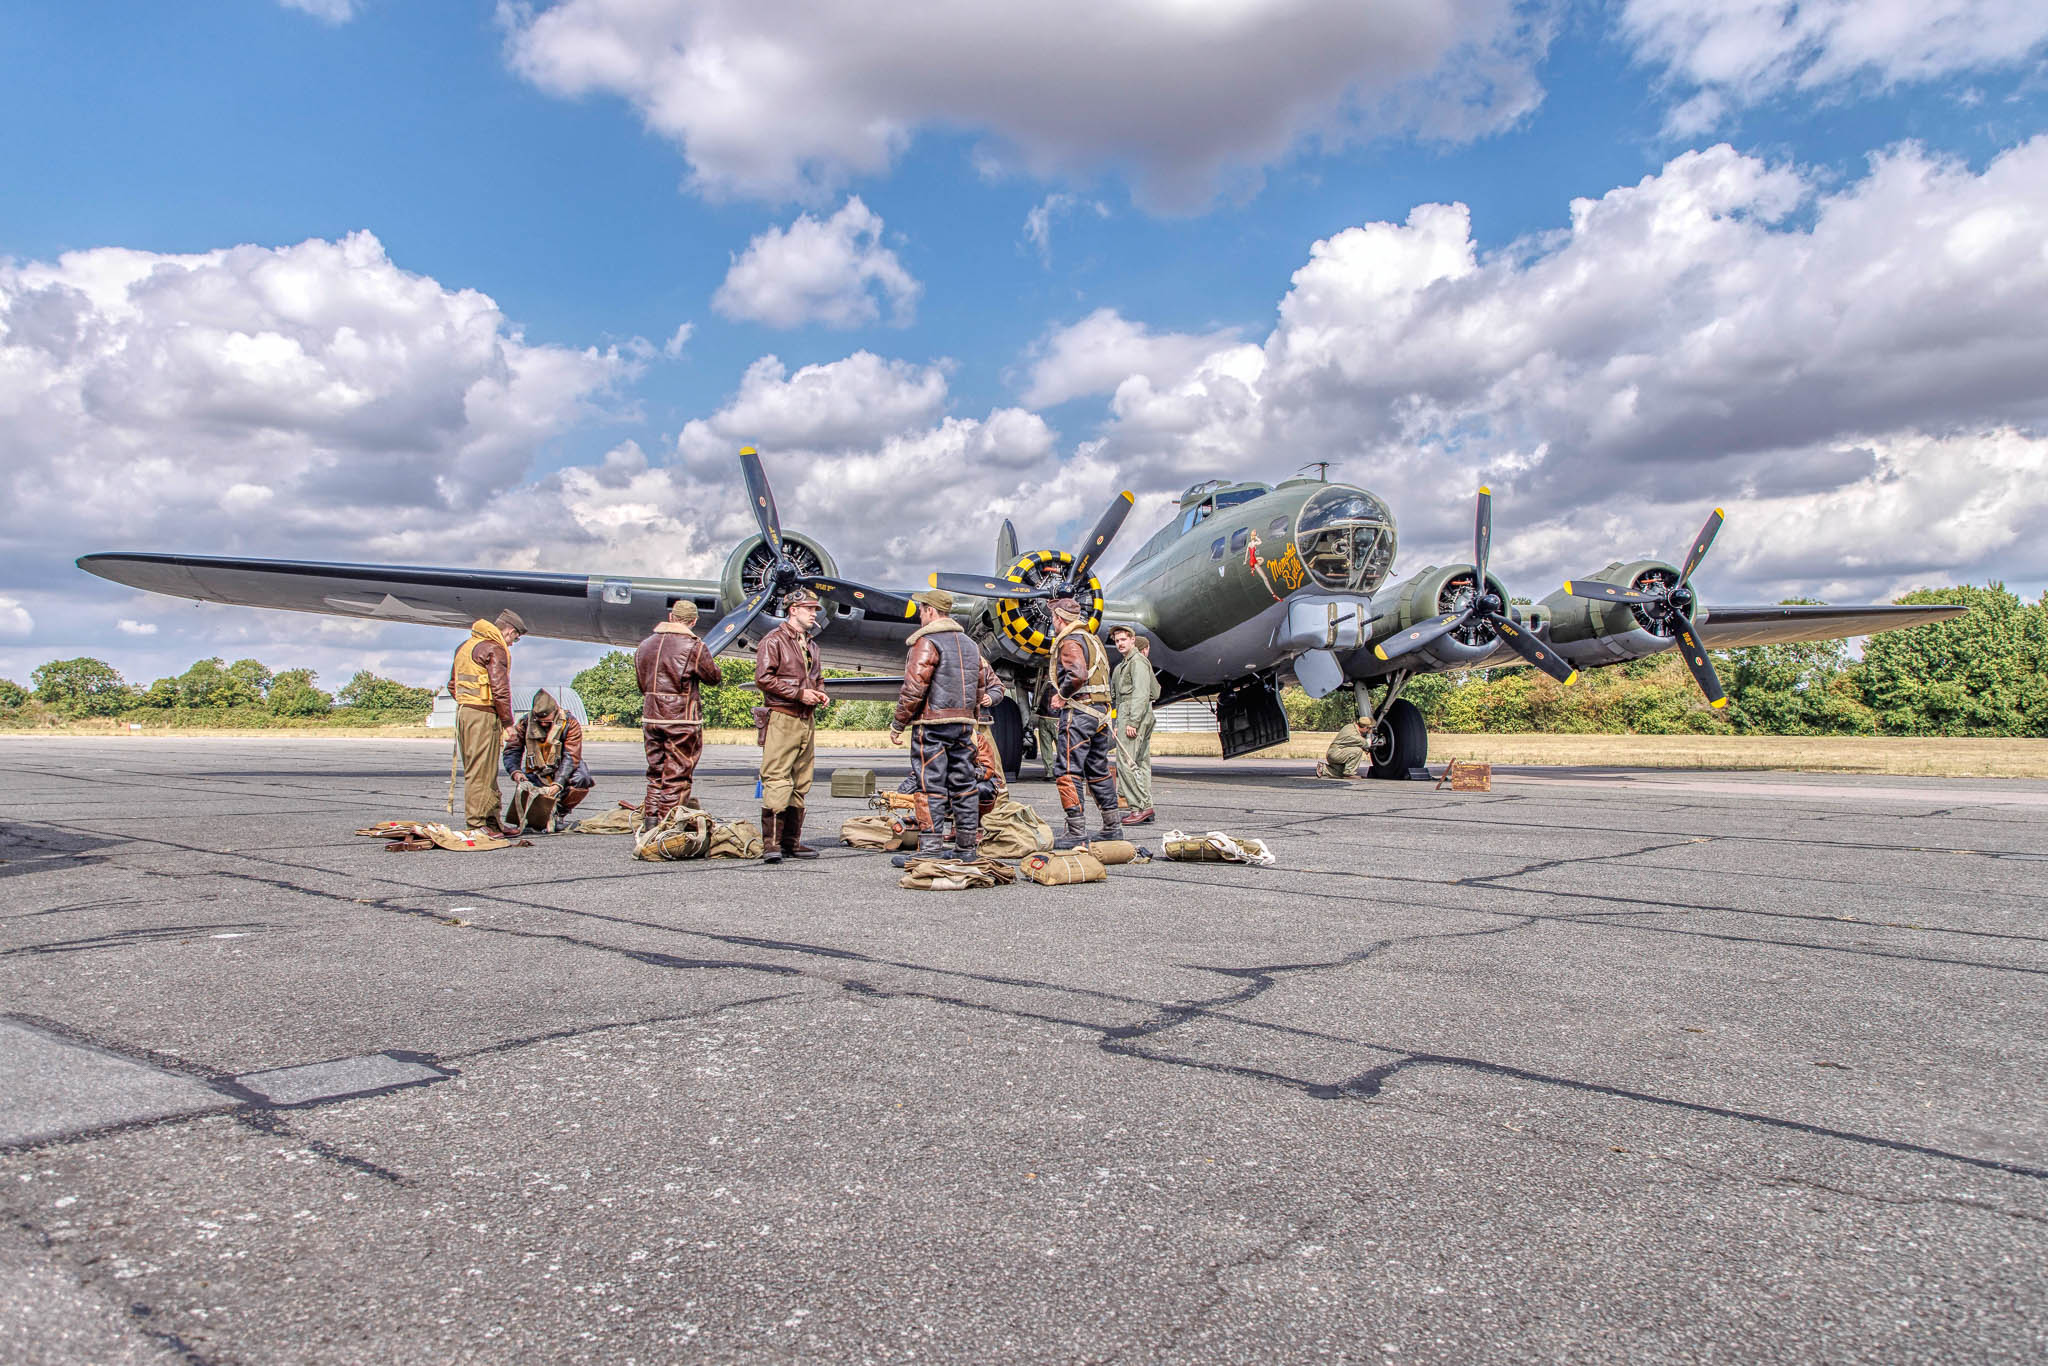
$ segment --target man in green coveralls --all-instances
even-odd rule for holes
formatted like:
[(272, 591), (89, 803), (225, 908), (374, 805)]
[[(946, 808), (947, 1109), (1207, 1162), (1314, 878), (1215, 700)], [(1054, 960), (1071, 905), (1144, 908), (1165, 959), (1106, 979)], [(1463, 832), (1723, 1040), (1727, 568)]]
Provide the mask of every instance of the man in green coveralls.
[(1148, 643), (1128, 625), (1119, 625), (1111, 631), (1111, 643), (1122, 657), (1111, 674), (1111, 697), (1118, 734), (1116, 778), (1125, 826), (1149, 823), (1155, 818), (1152, 799), (1150, 742), (1154, 726), (1153, 705), (1162, 694), (1145, 650)]
[(1362, 776), (1360, 769), (1371, 762), (1371, 749), (1369, 740), (1364, 734), (1361, 721), (1354, 720), (1338, 731), (1327, 750), (1323, 761), (1318, 764), (1316, 770), (1318, 776), (1332, 778), (1354, 778)]

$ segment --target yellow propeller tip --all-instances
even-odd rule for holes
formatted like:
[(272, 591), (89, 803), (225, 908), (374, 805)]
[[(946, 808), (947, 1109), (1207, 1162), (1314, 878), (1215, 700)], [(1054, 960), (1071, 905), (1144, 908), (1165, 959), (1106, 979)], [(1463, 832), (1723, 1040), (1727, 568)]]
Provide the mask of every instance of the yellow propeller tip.
[(1573, 581), (1565, 581), (1563, 585), (1563, 590), (1566, 594), (1575, 596)]
[(1121, 498), (1128, 502), (1134, 502), (1134, 495), (1130, 490), (1125, 490), (1120, 493)]
[(1480, 494), (1490, 496), (1491, 492), (1490, 486), (1480, 486), (1479, 491)]
[(1565, 686), (1569, 686), (1576, 682), (1579, 676), (1578, 670), (1573, 670), (1563, 682)]
[(1724, 509), (1718, 507), (1714, 510), (1715, 516), (1725, 516)]
[(928, 576), (928, 587), (937, 588), (937, 576), (935, 571)]
[(1376, 645), (1374, 648), (1374, 652), (1377, 657), (1384, 661), (1389, 658), (1385, 653), (1383, 647)]
[(1725, 697), (1712, 701), (1710, 705), (1716, 709), (1725, 708), (1728, 704), (1728, 699)]
[(741, 448), (739, 454), (744, 455), (758, 455), (757, 450), (751, 446), (746, 446)]

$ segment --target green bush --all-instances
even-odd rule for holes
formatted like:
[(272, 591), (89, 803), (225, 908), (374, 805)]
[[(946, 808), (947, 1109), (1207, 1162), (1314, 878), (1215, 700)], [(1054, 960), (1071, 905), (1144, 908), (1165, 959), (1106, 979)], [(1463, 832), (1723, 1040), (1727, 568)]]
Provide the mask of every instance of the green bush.
[(363, 670), (357, 672), (335, 697), (341, 706), (359, 712), (423, 721), (433, 708), (432, 689), (411, 687)]
[[(253, 705), (261, 701), (261, 693), (248, 681), (247, 672), (235, 673), (222, 660), (216, 657), (196, 662), (176, 680), (179, 706), (191, 709), (223, 709)], [(251, 665), (255, 661), (242, 661)]]
[(1921, 735), (2048, 735), (2048, 598), (2027, 604), (1996, 582), (1985, 587), (1965, 586), (1912, 592), (1897, 600), (1905, 604), (1952, 602), (1969, 605), (1969, 613), (1951, 620), (1869, 638), (1854, 676), (1860, 696), (1885, 732)]
[(277, 674), (268, 685), (267, 707), (273, 715), (283, 717), (307, 717), (325, 714), (333, 708), (333, 696), (314, 686), (315, 672), (308, 669), (293, 669)]
[(90, 657), (80, 657), (69, 660), (53, 661), (36, 668), (31, 676), (35, 699), (61, 714), (77, 716), (113, 716), (127, 708), (133, 702), (133, 691), (110, 664)]
[(0, 678), (0, 709), (13, 710), (23, 707), (30, 699), (31, 693), (20, 684), (8, 679)]
[(572, 687), (583, 700), (588, 715), (598, 724), (635, 725), (641, 719), (643, 702), (638, 686), (632, 654), (615, 649), (607, 653), (594, 664), (572, 677)]

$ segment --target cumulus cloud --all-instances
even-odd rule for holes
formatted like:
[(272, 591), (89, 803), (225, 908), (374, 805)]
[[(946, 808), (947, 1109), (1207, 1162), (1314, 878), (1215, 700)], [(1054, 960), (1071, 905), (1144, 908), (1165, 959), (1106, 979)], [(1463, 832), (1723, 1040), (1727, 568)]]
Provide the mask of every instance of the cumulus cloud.
[(1177, 383), (1212, 353), (1235, 339), (1234, 329), (1205, 334), (1157, 333), (1123, 318), (1116, 310), (1102, 307), (1073, 325), (1051, 330), (1034, 343), (1029, 354), (1029, 377), (1022, 401), (1032, 406), (1051, 406), (1083, 395), (1112, 392), (1128, 379), (1136, 375), (1155, 385)]
[(1255, 174), (1312, 140), (1341, 141), (1388, 131), (1464, 139), (1511, 124), (1542, 98), (1533, 71), (1548, 45), (1554, 7), (1545, 0), (1410, 0), (1368, 5), (1351, 0), (1249, 0), (1228, 4), (1162, 4), (1152, 0), (1050, 0), (1034, 5), (965, 5), (938, 0), (876, 5), (790, 0), (566, 0), (543, 8), (503, 2), (498, 9), (512, 68), (543, 89), (565, 97), (605, 91), (631, 102), (650, 128), (678, 144), (704, 192), (777, 199), (828, 194), (856, 176), (884, 173), (923, 128), (965, 129), (987, 136), (978, 161), (1012, 165), (1038, 177), (1127, 170), (1141, 199), (1156, 206), (1192, 207), (1233, 177)]
[(2048, 9), (2034, 0), (1626, 0), (1617, 19), (1622, 34), (1640, 61), (1664, 68), (1671, 86), (1687, 95), (1668, 116), (1671, 131), (1687, 135), (1715, 127), (1736, 109), (1794, 90), (1813, 91), (1863, 81), (1882, 87), (2020, 65), (2048, 39)]
[(827, 220), (801, 215), (785, 229), (773, 227), (752, 239), (746, 251), (735, 258), (712, 303), (723, 316), (787, 329), (814, 322), (841, 329), (871, 324), (881, 317), (880, 300), (887, 299), (894, 325), (909, 325), (921, 287), (891, 250), (881, 244), (883, 220), (855, 196)]
[(116, 621), (116, 629), (125, 635), (143, 637), (157, 634), (159, 627), (156, 622), (144, 622), (129, 618), (122, 618)]
[(694, 332), (694, 323), (683, 322), (662, 347), (663, 354), (670, 359), (680, 358)]
[(278, 0), (282, 6), (303, 12), (332, 25), (343, 24), (355, 16), (358, 0)]
[(0, 596), (0, 638), (28, 638), (36, 628), (33, 616), (18, 598), (10, 596)]
[(1068, 192), (1055, 192), (1048, 195), (1026, 215), (1025, 235), (1035, 248), (1043, 265), (1050, 266), (1052, 225), (1057, 218), (1082, 210), (1092, 211), (1098, 218), (1109, 218), (1109, 207), (1100, 201), (1088, 200)]
[[(1261, 345), (1221, 346), (1174, 380), (1134, 372), (1114, 389), (1104, 453), (1141, 484), (1162, 490), (1208, 474), (1284, 474), (1306, 460), (1337, 459), (1339, 473), (1392, 495), (1409, 550), (1449, 556), (1469, 537), (1469, 491), (1484, 479), (1500, 494), (1501, 548), (1549, 574), (1583, 572), (1606, 550), (1673, 555), (1713, 504), (1737, 503), (1716, 564), (1759, 590), (1814, 580), (1884, 593), (1918, 572), (1984, 572), (2040, 531), (2048, 346), (2048, 137), (2011, 150), (1977, 173), (1907, 145), (1875, 158), (1863, 179), (1839, 188), (1721, 146), (1680, 156), (1641, 183), (1573, 203), (1570, 229), (1482, 254), (1463, 205), (1419, 205), (1404, 222), (1363, 224), (1315, 244), (1281, 303), (1279, 324)], [(1769, 544), (1796, 544), (1806, 555), (1742, 549), (1750, 506)], [(1926, 536), (1899, 519), (1911, 507)]]

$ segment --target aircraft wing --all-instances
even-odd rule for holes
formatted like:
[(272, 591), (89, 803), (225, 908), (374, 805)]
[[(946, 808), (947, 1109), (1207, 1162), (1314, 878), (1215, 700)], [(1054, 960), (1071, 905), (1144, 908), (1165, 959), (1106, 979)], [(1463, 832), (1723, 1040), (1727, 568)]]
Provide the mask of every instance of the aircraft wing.
[(1965, 606), (1946, 604), (1853, 606), (1793, 605), (1709, 607), (1697, 625), (1704, 643), (1711, 649), (1727, 649), (1758, 645), (1846, 638), (1947, 620), (1968, 610)]
[(80, 557), (78, 567), (103, 578), (144, 590), (216, 603), (310, 612), (366, 619), (462, 628), (511, 607), (535, 635), (629, 647), (639, 641), (679, 598), (689, 597), (701, 607), (700, 630), (708, 631), (720, 615), (718, 585), (704, 581), (380, 565), (345, 564), (150, 553), (101, 553)]

